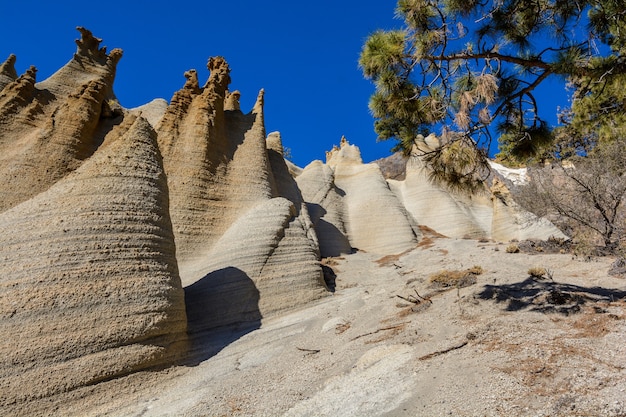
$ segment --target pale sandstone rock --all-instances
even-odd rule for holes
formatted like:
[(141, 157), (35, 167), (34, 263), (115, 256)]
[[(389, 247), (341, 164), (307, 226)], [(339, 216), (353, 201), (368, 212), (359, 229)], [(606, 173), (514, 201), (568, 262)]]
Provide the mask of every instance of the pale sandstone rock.
[(460, 238), (488, 238), (503, 241), (529, 239), (546, 239), (551, 236), (562, 238), (567, 237), (547, 220), (538, 218), (532, 214), (527, 212), (514, 202), (504, 184), (494, 181), (494, 187), (490, 190), (485, 183), (483, 189), (471, 195), (446, 190), (429, 181), (429, 169), (420, 157), (421, 153), (434, 149), (438, 144), (437, 138), (432, 134), (426, 138), (418, 139), (406, 168), (406, 179), (402, 181), (389, 180), (390, 186), (403, 202), (407, 210), (411, 214), (415, 221), (449, 237)]
[(428, 180), (428, 169), (419, 157), (412, 156), (407, 163), (405, 181), (387, 180), (391, 188), (402, 202), (416, 223), (427, 226), (446, 236), (456, 238), (481, 238), (488, 237), (492, 218), (492, 205), (488, 191), (484, 189), (480, 193), (470, 196), (445, 190)]
[(107, 138), (101, 149), (76, 171), (37, 196), (0, 215), (0, 341), (0, 405), (19, 404), (143, 369), (171, 363), (184, 354), (186, 323), (183, 293), (176, 263), (174, 241), (169, 217), (167, 187), (154, 132), (146, 120), (130, 118)]
[(128, 110), (129, 112), (143, 116), (155, 129), (163, 117), (167, 109), (168, 105), (167, 101), (163, 99), (154, 99), (148, 103)]
[(351, 253), (352, 247), (347, 237), (347, 231), (346, 227), (347, 215), (343, 200), (345, 192), (337, 188), (334, 181), (333, 169), (319, 161), (314, 161), (302, 170), (291, 169), (292, 175), (297, 175), (295, 178), (306, 203), (318, 236), (320, 252), (322, 257), (337, 256), (344, 254)]
[(341, 147), (331, 152), (328, 157), (327, 165), (333, 169), (334, 175), (334, 185), (345, 194), (342, 199), (345, 205), (346, 232), (352, 247), (373, 252), (386, 254), (399, 253), (415, 247), (420, 233), (417, 224), (413, 223), (401, 203), (392, 192), (377, 165), (373, 164), (363, 164), (357, 147), (342, 139)]
[(496, 178), (493, 182), (491, 189), (493, 206), (493, 219), (491, 233), (491, 237), (495, 240), (503, 241), (533, 239), (546, 240), (552, 237), (562, 239), (568, 239), (568, 237), (546, 219), (538, 217), (532, 213), (526, 211), (514, 201), (509, 191), (503, 183)]

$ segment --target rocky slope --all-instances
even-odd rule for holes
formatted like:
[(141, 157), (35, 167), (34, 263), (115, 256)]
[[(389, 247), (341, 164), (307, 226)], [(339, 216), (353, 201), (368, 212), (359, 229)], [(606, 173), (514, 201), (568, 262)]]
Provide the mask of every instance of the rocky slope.
[(121, 50), (106, 51), (87, 29), (78, 28), (81, 35), (74, 58), (49, 78), (37, 83), (35, 67), (18, 77), (12, 55), (0, 67), (0, 307), (0, 412), (19, 415), (48, 414), (55, 398), (128, 374), (179, 364), (198, 364), (228, 344), (218, 331), (251, 331), (270, 318), (298, 309), (331, 294), (335, 287), (334, 274), (321, 264), (322, 258), (362, 251), (382, 256), (406, 253), (424, 243), (423, 230), (434, 230), (447, 236), (505, 240), (560, 235), (554, 227), (521, 211), (500, 184), (471, 197), (451, 194), (429, 183), (419, 156), (409, 160), (404, 180), (386, 180), (376, 164), (363, 164), (358, 148), (344, 140), (321, 161), (299, 168), (284, 160), (280, 135), (265, 133), (262, 90), (249, 114), (239, 110), (239, 91), (229, 91), (230, 69), (222, 57), (209, 58), (210, 78), (201, 87), (194, 69), (185, 73), (186, 83), (169, 101), (157, 100), (135, 109), (124, 109), (116, 99), (112, 87)]

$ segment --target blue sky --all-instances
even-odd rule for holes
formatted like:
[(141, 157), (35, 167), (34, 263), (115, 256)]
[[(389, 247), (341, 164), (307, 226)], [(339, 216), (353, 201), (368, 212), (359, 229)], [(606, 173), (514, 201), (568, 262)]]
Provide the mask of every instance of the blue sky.
[[(362, 1), (350, 0), (321, 0), (310, 2), (224, 0), (220, 1), (188, 1), (137, 0), (97, 2), (85, 1), (49, 1), (33, 0), (25, 3), (1, 0), (3, 23), (0, 27), (0, 60), (4, 61), (13, 52), (17, 57), (16, 68), (20, 74), (32, 64), (38, 68), (38, 81), (42, 81), (71, 59), (79, 33), (74, 28), (82, 25), (104, 40), (102, 46), (124, 49), (124, 55), (118, 65), (114, 90), (122, 105), (130, 109), (159, 97), (169, 101), (174, 92), (183, 86), (185, 70), (198, 69), (201, 85), (207, 77), (206, 62), (210, 56), (223, 55), (231, 66), (231, 90), (240, 90), (243, 112), (251, 109), (259, 89), (265, 88), (265, 115), (267, 132), (281, 131), (284, 146), (290, 148), (293, 162), (302, 167), (315, 159), (325, 160), (325, 153), (345, 135), (350, 142), (359, 145), (365, 163), (389, 155), (393, 141), (377, 143), (367, 103), (373, 89), (372, 84), (363, 78), (356, 62), (366, 36), (375, 30), (401, 27), (401, 22), (394, 18), (395, 0)], [(555, 124), (556, 106), (567, 104), (562, 82), (552, 82), (545, 86), (540, 98), (545, 104), (542, 115)]]

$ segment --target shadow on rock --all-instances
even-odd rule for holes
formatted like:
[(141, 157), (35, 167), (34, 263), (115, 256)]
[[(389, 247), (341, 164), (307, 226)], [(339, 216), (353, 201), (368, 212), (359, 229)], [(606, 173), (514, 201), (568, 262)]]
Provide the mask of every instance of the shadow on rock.
[(478, 294), (481, 299), (494, 300), (499, 303), (506, 303), (506, 311), (516, 311), (525, 309), (545, 313), (558, 313), (567, 315), (579, 312), (585, 303), (609, 302), (626, 299), (626, 291), (596, 287), (585, 287), (569, 284), (560, 283), (544, 278), (529, 277), (525, 280), (518, 283), (503, 285), (486, 285), (483, 291)]
[(334, 293), (336, 289), (336, 280), (337, 276), (335, 272), (332, 267), (325, 265), (322, 264), (321, 266), (325, 283), (328, 289), (331, 293)]
[(259, 309), (259, 292), (254, 283), (242, 270), (232, 267), (228, 267), (210, 273), (196, 282), (185, 288), (185, 298), (190, 345), (190, 349), (186, 365), (195, 366), (201, 362), (215, 355), (225, 347), (246, 334), (260, 328), (262, 316)]
[(315, 228), (319, 241), (320, 253), (322, 258), (339, 256), (347, 253), (351, 253), (351, 245), (346, 235), (333, 224), (323, 219), (323, 216), (327, 214), (327, 210), (318, 204), (310, 203), (306, 203), (308, 211)]

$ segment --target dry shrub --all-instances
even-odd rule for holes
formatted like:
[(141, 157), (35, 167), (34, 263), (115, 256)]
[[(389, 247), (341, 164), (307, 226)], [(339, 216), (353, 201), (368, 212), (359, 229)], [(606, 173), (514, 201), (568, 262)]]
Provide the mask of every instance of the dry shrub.
[(599, 245), (603, 254), (614, 254), (619, 248), (619, 244), (626, 236), (626, 223), (624, 219), (626, 215), (626, 148), (622, 139), (600, 144), (586, 156), (577, 156), (564, 161), (555, 162), (548, 166), (530, 167), (528, 172), (531, 179), (528, 184), (515, 190), (515, 201), (526, 209), (541, 217), (546, 217), (552, 221), (580, 246), (575, 249), (582, 255), (593, 255), (589, 251), (595, 251)]
[(442, 270), (429, 276), (429, 282), (434, 286), (442, 288), (462, 288), (476, 283), (476, 276), (483, 273), (483, 268), (477, 265), (465, 270)]
[(474, 265), (473, 267), (468, 269), (468, 272), (474, 275), (480, 275), (484, 272), (483, 268), (479, 265)]
[(541, 267), (533, 267), (529, 269), (527, 273), (532, 277), (539, 278), (545, 276), (547, 273), (546, 269)]
[(519, 253), (520, 251), (519, 246), (516, 244), (514, 243), (507, 246), (506, 251), (508, 253)]

